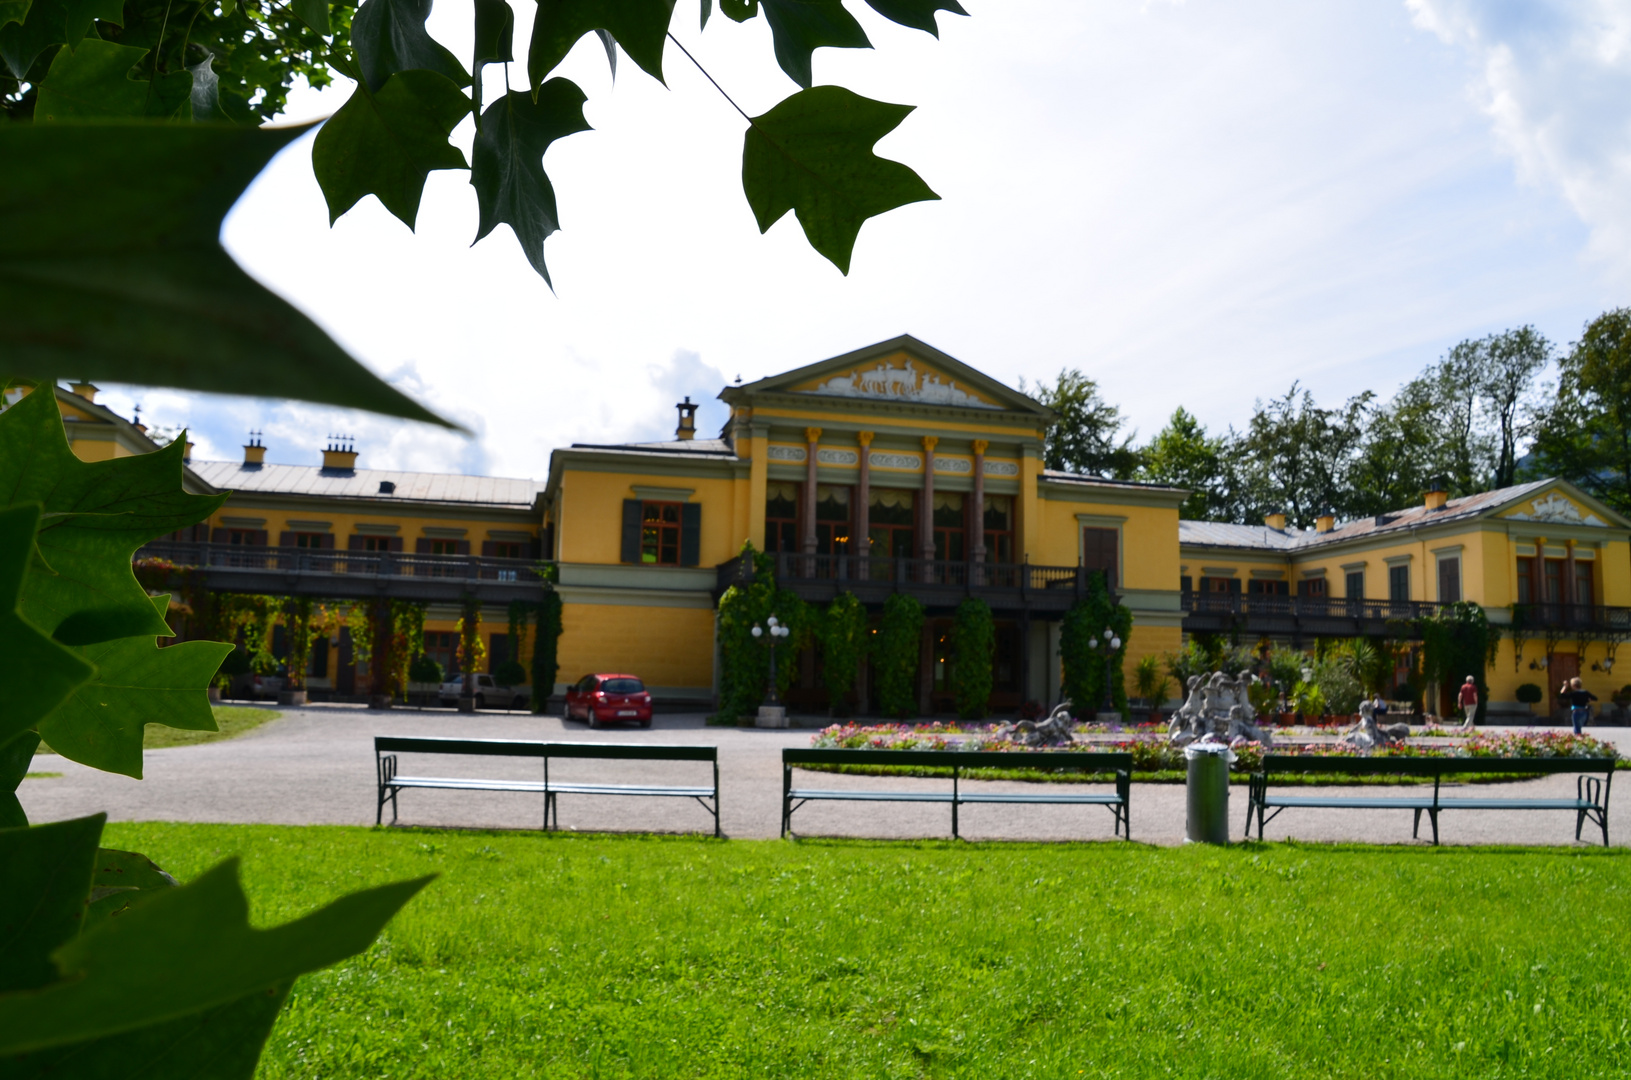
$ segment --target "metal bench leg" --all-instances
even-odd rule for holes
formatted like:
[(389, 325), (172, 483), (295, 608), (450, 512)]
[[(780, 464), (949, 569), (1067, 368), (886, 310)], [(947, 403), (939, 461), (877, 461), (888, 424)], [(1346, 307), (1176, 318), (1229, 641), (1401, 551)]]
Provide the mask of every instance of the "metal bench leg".
[(1586, 810), (1582, 809), (1577, 811), (1576, 841), (1580, 842), (1583, 827), (1587, 814)]
[(1416, 808), (1414, 812), (1413, 833), (1413, 839), (1419, 839), (1419, 825), (1421, 816), (1423, 812), (1421, 808)]
[(952, 830), (954, 839), (960, 839), (959, 828), (959, 804), (955, 799), (952, 803)]
[(1440, 843), (1438, 817), (1439, 812), (1437, 808), (1432, 808), (1429, 811), (1433, 835), (1433, 844), (1437, 847)]
[(393, 824), (398, 823), (399, 816), (397, 799), (401, 789), (392, 789), (390, 797), (393, 810)]
[(383, 807), (386, 800), (385, 788), (379, 787), (377, 794), (376, 828), (382, 825)]

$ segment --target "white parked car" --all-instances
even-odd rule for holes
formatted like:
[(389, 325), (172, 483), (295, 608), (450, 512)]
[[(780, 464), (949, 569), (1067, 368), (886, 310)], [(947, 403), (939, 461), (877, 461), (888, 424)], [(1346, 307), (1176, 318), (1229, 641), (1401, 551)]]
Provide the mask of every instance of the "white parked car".
[[(497, 683), (490, 674), (479, 673), (471, 677), (474, 681), (473, 689), (474, 703), (476, 708), (497, 707), (515, 709), (524, 709), (529, 705), (530, 696), (526, 686), (514, 688)], [(441, 705), (455, 708), (463, 692), (464, 675), (440, 685), (438, 696)]]

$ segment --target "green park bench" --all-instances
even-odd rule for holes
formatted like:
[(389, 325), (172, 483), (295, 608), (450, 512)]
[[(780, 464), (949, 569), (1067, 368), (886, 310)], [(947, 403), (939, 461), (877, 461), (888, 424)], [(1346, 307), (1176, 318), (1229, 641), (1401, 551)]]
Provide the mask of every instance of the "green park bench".
[[(397, 819), (397, 796), (406, 788), (529, 792), (545, 795), (544, 829), (559, 828), (557, 798), (560, 794), (677, 797), (694, 799), (714, 816), (714, 835), (720, 837), (718, 760), (716, 747), (639, 744), (377, 736), (375, 740), (378, 801), (376, 824), (382, 824), (383, 808), (388, 800), (393, 810), (393, 824)], [(568, 782), (549, 777), (551, 760), (577, 759), (708, 762), (712, 767), (712, 786), (688, 785), (623, 784)], [(409, 776), (398, 772), (398, 753), (540, 758), (543, 772), (537, 780), (506, 780), (463, 777)]]
[[(1413, 838), (1418, 836), (1423, 812), (1429, 816), (1435, 845), (1439, 843), (1438, 815), (1444, 810), (1554, 810), (1575, 812), (1577, 841), (1587, 819), (1600, 826), (1605, 847), (1608, 843), (1608, 799), (1615, 759), (1609, 758), (1359, 757), (1321, 757), (1265, 754), (1261, 769), (1250, 776), (1245, 836), (1249, 838), (1255, 813), (1260, 841), (1266, 823), (1288, 808), (1409, 809), (1414, 811)], [(1497, 797), (1445, 795), (1441, 786), (1446, 777), (1499, 773), (1529, 775), (1579, 774), (1576, 798)], [(1407, 794), (1386, 795), (1270, 794), (1269, 785), (1274, 776), (1294, 773), (1339, 776), (1407, 776), (1433, 779), (1430, 793), (1423, 786)]]
[[(1036, 751), (1032, 752), (854, 749), (784, 749), (781, 756), (784, 770), (782, 836), (788, 835), (793, 811), (811, 800), (943, 803), (951, 806), (953, 837), (959, 836), (959, 806), (967, 804), (995, 803), (1014, 804), (1104, 805), (1110, 808), (1115, 820), (1115, 833), (1130, 839), (1129, 816), (1132, 754), (1121, 752)], [(951, 768), (951, 788), (944, 790), (889, 791), (870, 788), (819, 789), (793, 787), (793, 768), (808, 765), (865, 765)], [(967, 770), (982, 768), (1057, 770), (1115, 774), (1114, 792), (1081, 792), (1064, 790), (1053, 784), (1040, 785), (1040, 790), (1025, 792), (970, 791), (961, 783)]]

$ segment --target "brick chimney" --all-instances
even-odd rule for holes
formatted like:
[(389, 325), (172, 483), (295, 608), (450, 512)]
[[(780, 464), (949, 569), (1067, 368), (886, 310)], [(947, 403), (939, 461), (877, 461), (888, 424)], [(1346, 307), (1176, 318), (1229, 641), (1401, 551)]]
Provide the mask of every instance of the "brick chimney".
[(1285, 531), (1287, 523), (1287, 515), (1282, 511), (1272, 511), (1265, 515), (1264, 522), (1268, 528), (1278, 531)]
[(99, 388), (87, 380), (81, 380), (71, 384), (71, 388), (74, 393), (90, 402), (94, 403)]
[(330, 440), (323, 453), (323, 470), (354, 471), (358, 455), (354, 443), (354, 437), (330, 435)]
[(1447, 483), (1445, 478), (1441, 476), (1430, 478), (1428, 489), (1425, 494), (1425, 506), (1428, 511), (1437, 511), (1443, 509), (1448, 500)]
[(244, 446), (244, 466), (258, 468), (264, 464), (265, 448), (260, 440), (261, 432), (250, 431), (249, 440)]
[(678, 426), (676, 432), (676, 439), (683, 441), (688, 441), (695, 438), (695, 415), (698, 405), (690, 402), (688, 394), (682, 403), (676, 405), (679, 415)]
[(1317, 533), (1328, 533), (1334, 529), (1335, 517), (1333, 511), (1327, 510), (1321, 513), (1316, 519), (1315, 529)]

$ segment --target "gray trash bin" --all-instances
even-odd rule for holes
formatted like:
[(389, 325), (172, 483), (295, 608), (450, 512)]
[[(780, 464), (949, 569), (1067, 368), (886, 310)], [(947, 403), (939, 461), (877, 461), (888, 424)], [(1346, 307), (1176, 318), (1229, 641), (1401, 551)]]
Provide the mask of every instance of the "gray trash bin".
[(1227, 845), (1229, 829), (1228, 812), (1229, 786), (1229, 766), (1236, 757), (1227, 745), (1219, 742), (1203, 741), (1186, 746), (1187, 776), (1186, 791), (1187, 801), (1186, 842)]

